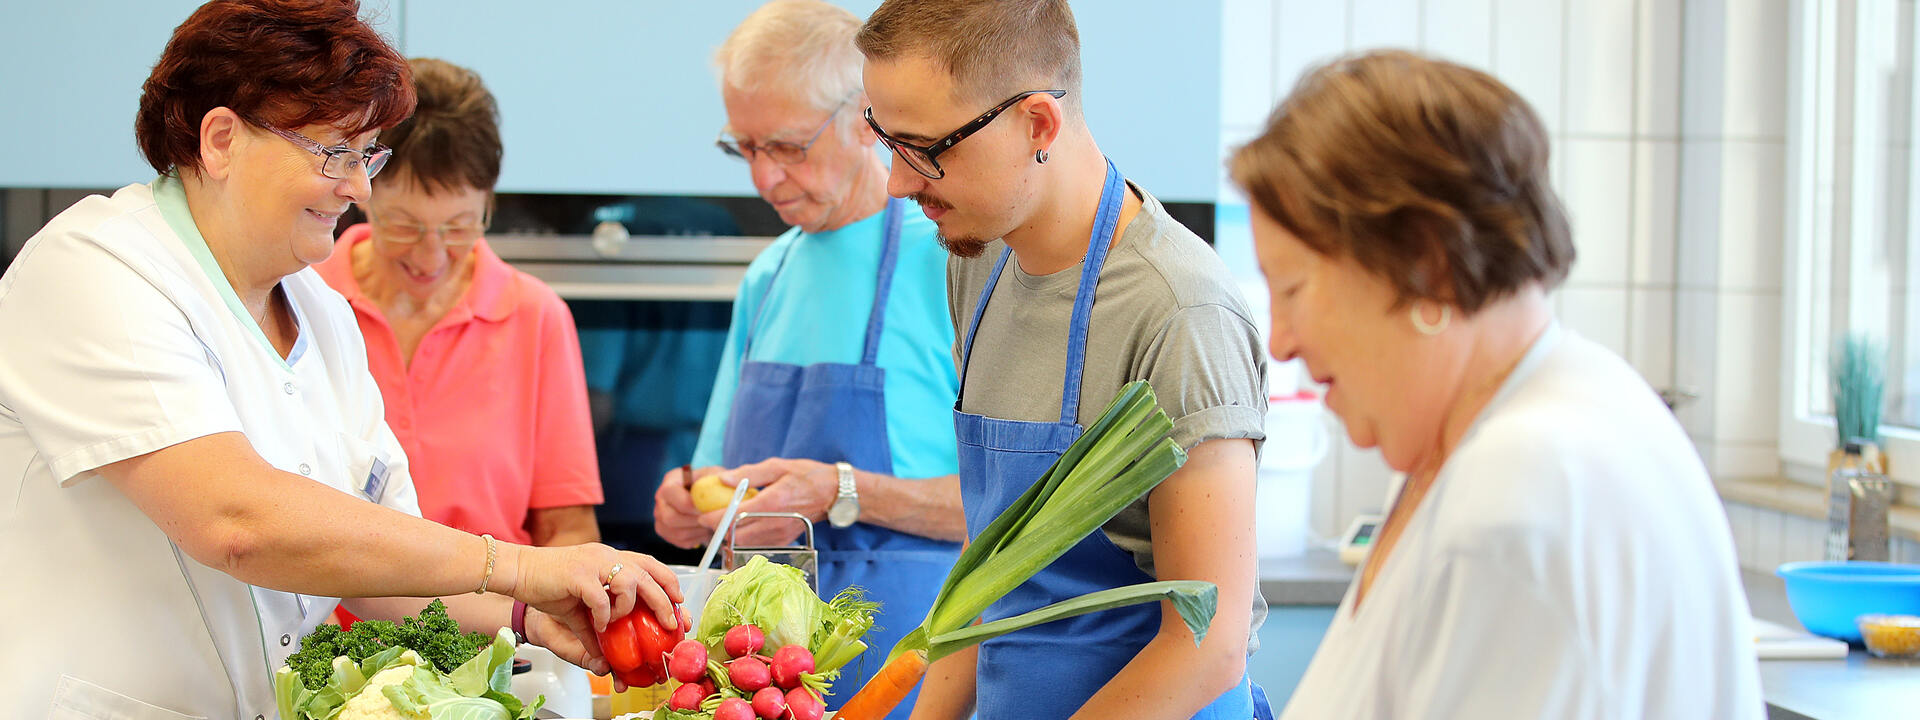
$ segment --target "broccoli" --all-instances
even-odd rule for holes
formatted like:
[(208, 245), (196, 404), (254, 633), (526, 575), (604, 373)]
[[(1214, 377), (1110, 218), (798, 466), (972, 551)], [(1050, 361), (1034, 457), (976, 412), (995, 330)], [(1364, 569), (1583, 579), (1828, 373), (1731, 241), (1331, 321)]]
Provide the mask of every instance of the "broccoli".
[(382, 620), (361, 621), (345, 632), (335, 625), (323, 625), (302, 640), (300, 650), (287, 658), (287, 665), (297, 672), (308, 689), (316, 691), (326, 687), (332, 676), (332, 664), (335, 657), (344, 656), (357, 663), (387, 648), (397, 646), (411, 648), (442, 673), (449, 673), (475, 656), (493, 640), (481, 633), (462, 633), (457, 622), (448, 616), (443, 602), (435, 598), (417, 617), (406, 617), (399, 624)]

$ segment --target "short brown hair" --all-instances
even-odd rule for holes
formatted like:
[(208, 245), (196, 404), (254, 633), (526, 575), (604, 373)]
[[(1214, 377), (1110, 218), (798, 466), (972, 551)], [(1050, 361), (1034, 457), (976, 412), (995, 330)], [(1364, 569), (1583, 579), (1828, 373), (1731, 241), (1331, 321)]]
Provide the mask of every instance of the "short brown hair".
[(1484, 72), (1398, 50), (1337, 60), (1308, 72), (1274, 111), (1261, 135), (1234, 153), (1229, 163), (1232, 178), (1261, 210), (1322, 256), (1350, 257), (1394, 286), (1400, 304), (1422, 299), (1444, 302), (1471, 313), (1536, 281), (1550, 290), (1564, 280), (1575, 257), (1566, 215), (1550, 186), (1546, 132), (1536, 114), (1515, 92)]
[(497, 102), (475, 71), (438, 59), (417, 58), (410, 61), (419, 102), (413, 115), (382, 134), (382, 141), (394, 150), (387, 171), (381, 178), (403, 178), (417, 183), (429, 193), (470, 187), (491, 192), (498, 180), (503, 155)]
[(177, 28), (143, 87), (135, 122), (136, 140), (146, 160), (158, 171), (199, 168), (199, 126), (206, 113), (223, 105), (244, 117), (290, 129), (315, 124), (340, 124), (354, 135), (395, 124), (412, 112), (415, 98), (406, 61), (359, 17), (358, 0), (215, 0), (200, 7)]
[(1065, 0), (886, 0), (868, 19), (855, 40), (868, 60), (886, 61), (912, 55), (924, 55), (939, 64), (954, 79), (956, 90), (966, 99), (989, 104), (1026, 90), (1059, 89), (1068, 91), (1062, 103), (1079, 108), (1081, 74), (1079, 37), (1072, 12)]

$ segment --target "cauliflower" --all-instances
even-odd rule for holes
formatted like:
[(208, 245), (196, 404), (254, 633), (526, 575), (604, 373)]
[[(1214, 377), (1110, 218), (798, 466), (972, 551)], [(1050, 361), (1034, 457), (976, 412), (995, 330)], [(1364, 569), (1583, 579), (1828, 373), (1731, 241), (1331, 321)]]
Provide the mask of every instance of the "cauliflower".
[(427, 720), (428, 716), (424, 710), (414, 714), (408, 714), (396, 709), (383, 693), (381, 688), (403, 684), (413, 676), (415, 665), (398, 664), (376, 673), (359, 692), (345, 702), (335, 720)]

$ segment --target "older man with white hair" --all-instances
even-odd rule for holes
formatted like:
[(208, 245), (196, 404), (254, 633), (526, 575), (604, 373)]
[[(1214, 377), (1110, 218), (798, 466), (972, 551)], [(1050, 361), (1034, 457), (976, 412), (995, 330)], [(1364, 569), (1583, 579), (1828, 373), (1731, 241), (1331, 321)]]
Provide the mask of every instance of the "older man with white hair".
[[(824, 597), (856, 584), (882, 605), (883, 617), (867, 640), (873, 651), (847, 668), (827, 705), (837, 707), (879, 667), (885, 652), (926, 614), (965, 536), (950, 415), (957, 395), (945, 277), (947, 258), (931, 221), (914, 205), (887, 197), (888, 168), (861, 113), (868, 104), (862, 89), (863, 58), (854, 42), (862, 19), (821, 0), (774, 0), (748, 16), (715, 55), (727, 117), (718, 145), (722, 151), (747, 163), (755, 188), (792, 227), (752, 262), (737, 294), (730, 332), (693, 463), (700, 470), (668, 472), (656, 494), (656, 530), (669, 542), (689, 548), (707, 540), (721, 512), (698, 513), (687, 489), (695, 478), (715, 474), (760, 488), (740, 512), (796, 512), (814, 520), (820, 553), (819, 588)], [(744, 523), (735, 538), (741, 545), (785, 544), (799, 533), (798, 523)], [(894, 715), (905, 718), (911, 698)]]

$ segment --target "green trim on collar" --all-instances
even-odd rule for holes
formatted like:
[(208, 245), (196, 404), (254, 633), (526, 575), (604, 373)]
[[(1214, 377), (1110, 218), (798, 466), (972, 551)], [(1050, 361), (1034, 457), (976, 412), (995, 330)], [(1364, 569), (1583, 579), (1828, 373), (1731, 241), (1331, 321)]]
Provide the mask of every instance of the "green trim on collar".
[(211, 284), (216, 288), (229, 310), (244, 328), (248, 328), (260, 343), (282, 368), (291, 372), (291, 368), (241, 302), (197, 227), (189, 208), (184, 188), (179, 179), (169, 175), (161, 175), (151, 185), (151, 191), (162, 218), (195, 259)]

